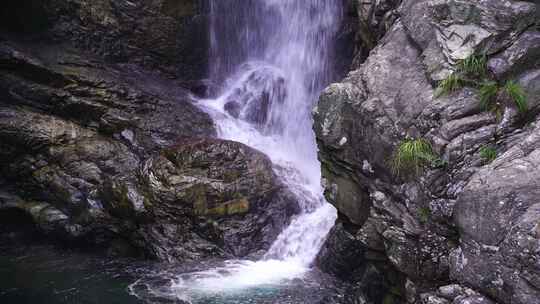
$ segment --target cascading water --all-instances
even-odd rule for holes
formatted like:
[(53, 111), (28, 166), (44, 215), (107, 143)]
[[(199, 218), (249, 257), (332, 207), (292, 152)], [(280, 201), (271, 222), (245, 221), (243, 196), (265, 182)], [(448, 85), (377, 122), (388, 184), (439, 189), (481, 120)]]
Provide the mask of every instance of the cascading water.
[(212, 0), (211, 5), (212, 14), (211, 31), (211, 76), (215, 82), (224, 81), (223, 90), (218, 98), (202, 102), (215, 120), (222, 138), (238, 141), (259, 149), (269, 156), (276, 165), (276, 171), (298, 196), (303, 212), (278, 238), (265, 257), (288, 261), (293, 260), (303, 266), (307, 266), (312, 262), (335, 219), (335, 212), (325, 201), (322, 195), (320, 168), (312, 125), (311, 111), (320, 92), (333, 76), (332, 54), (334, 38), (339, 27), (342, 12), (341, 1), (315, 0), (252, 0), (248, 1), (228, 0)]
[(180, 275), (173, 283), (172, 290), (177, 298), (197, 302), (207, 293), (220, 293), (240, 290), (256, 286), (281, 284), (296, 278), (300, 278), (308, 271), (336, 218), (336, 210), (326, 202), (322, 194), (320, 168), (312, 125), (311, 111), (321, 91), (330, 81), (333, 75), (333, 42), (339, 26), (342, 13), (342, 1), (334, 0), (211, 0), (211, 45), (210, 76), (214, 82), (223, 84), (219, 96), (213, 99), (199, 100), (199, 104), (213, 117), (221, 138), (242, 142), (267, 154), (275, 165), (275, 170), (297, 197), (302, 211), (279, 236), (262, 260), (256, 262), (248, 261), (228, 261), (223, 267)]

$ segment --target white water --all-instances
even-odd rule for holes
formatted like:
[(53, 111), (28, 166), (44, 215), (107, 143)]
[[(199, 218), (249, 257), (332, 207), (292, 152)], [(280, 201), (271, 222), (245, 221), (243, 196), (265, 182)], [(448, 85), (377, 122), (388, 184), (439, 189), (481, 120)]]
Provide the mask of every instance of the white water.
[(341, 14), (341, 1), (333, 0), (211, 0), (212, 15), (211, 34), (212, 45), (211, 76), (214, 81), (223, 83), (223, 89), (218, 98), (199, 101), (200, 105), (211, 115), (215, 122), (221, 138), (242, 142), (263, 152), (270, 157), (275, 165), (275, 171), (297, 196), (302, 211), (280, 235), (262, 260), (256, 262), (248, 261), (228, 261), (225, 266), (207, 271), (180, 275), (172, 286), (178, 298), (186, 300), (204, 293), (236, 292), (256, 286), (285, 284), (289, 280), (302, 277), (308, 270), (336, 219), (336, 211), (324, 199), (321, 185), (320, 164), (317, 159), (316, 146), (312, 125), (311, 111), (320, 92), (332, 77), (332, 41), (338, 28)]

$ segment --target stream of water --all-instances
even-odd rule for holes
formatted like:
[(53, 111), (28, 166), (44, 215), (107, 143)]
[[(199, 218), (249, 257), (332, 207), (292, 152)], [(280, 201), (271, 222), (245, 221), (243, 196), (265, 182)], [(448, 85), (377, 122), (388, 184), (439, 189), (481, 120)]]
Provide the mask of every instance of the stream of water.
[[(211, 0), (211, 43), (210, 78), (222, 88), (216, 98), (199, 100), (201, 107), (211, 115), (215, 122), (221, 138), (242, 142), (265, 153), (274, 163), (276, 172), (296, 195), (302, 211), (279, 236), (261, 261), (228, 261), (220, 267), (179, 275), (165, 293), (174, 294), (177, 298), (194, 303), (209, 303), (208, 298), (217, 299), (214, 303), (253, 303), (239, 300), (238, 294), (245, 294), (257, 290), (290, 285), (293, 280), (309, 278), (310, 268), (337, 216), (334, 208), (324, 200), (321, 184), (320, 164), (317, 158), (317, 149), (312, 126), (312, 110), (320, 92), (329, 82), (333, 75), (333, 42), (341, 20), (342, 10), (341, 1), (315, 0)], [(231, 302), (230, 294), (235, 295), (236, 302)]]

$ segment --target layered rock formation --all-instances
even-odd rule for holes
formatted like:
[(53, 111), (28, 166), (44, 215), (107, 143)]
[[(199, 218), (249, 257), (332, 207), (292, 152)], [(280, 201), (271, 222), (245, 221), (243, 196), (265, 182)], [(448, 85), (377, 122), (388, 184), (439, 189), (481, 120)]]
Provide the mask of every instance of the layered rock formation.
[(100, 55), (108, 61), (118, 63), (136, 63), (149, 69), (159, 70), (169, 75), (190, 80), (202, 78), (206, 74), (207, 51), (207, 18), (205, 14), (208, 10), (206, 2), (199, 0), (167, 0), (135, 1), (79, 0), (75, 1), (55, 0), (36, 1), (28, 0), (7, 0), (0, 15), (2, 28), (16, 34), (16, 38), (26, 38), (33, 41), (45, 39), (61, 43), (69, 41), (76, 47)]
[[(533, 1), (478, 1), (440, 0), (404, 1), (381, 1), (357, 1), (361, 20), (367, 10), (368, 21), (360, 23), (362, 41), (373, 41), (377, 39), (362, 34), (367, 25), (388, 24), (389, 16), (398, 16), (362, 64), (358, 64), (342, 82), (330, 85), (322, 95), (314, 115), (327, 199), (339, 209), (340, 218), (319, 258), (321, 267), (355, 284), (350, 293), (350, 301), (429, 303), (540, 303), (540, 245), (538, 200), (540, 164), (539, 117), (540, 102), (539, 5)], [(481, 107), (480, 94), (475, 83), (445, 95), (436, 90), (437, 83), (458, 69), (460, 61), (474, 55), (487, 57), (490, 77), (500, 82), (515, 81), (526, 91), (528, 108), (525, 116), (510, 105), (497, 114)], [(428, 140), (439, 158), (419, 174), (398, 175), (392, 167), (392, 160), (401, 142), (408, 138), (422, 138)], [(496, 149), (496, 159), (491, 163), (479, 153), (486, 145)]]
[(206, 73), (207, 49), (205, 8), (202, 1), (25, 1), (7, 1), (0, 23), (0, 210), (2, 219), (13, 217), (32, 222), (42, 234), (72, 245), (102, 248), (113, 254), (142, 255), (168, 261), (181, 261), (220, 256), (242, 257), (268, 248), (296, 209), (294, 200), (274, 174), (271, 162), (261, 153), (241, 144), (213, 139), (216, 133), (211, 118), (198, 108), (192, 99), (190, 89), (204, 94), (198, 80)]
[[(353, 0), (340, 39), (343, 55), (351, 52), (346, 41), (356, 36), (357, 46), (352, 71), (342, 82), (331, 85), (322, 95), (314, 115), (327, 199), (338, 208), (340, 217), (318, 259), (321, 268), (352, 284), (343, 301), (347, 303), (413, 303), (436, 304), (495, 303), (540, 304), (540, 127), (539, 123), (540, 99), (540, 9), (537, 1), (395, 0), (373, 1)], [(201, 81), (207, 65), (207, 16), (204, 1), (190, 0), (111, 1), (69, 0), (8, 0), (0, 13), (0, 231), (15, 229), (25, 221), (42, 234), (72, 245), (99, 246), (111, 253), (143, 255), (171, 262), (215, 257), (256, 255), (269, 246), (296, 210), (294, 200), (275, 175), (268, 157), (244, 145), (216, 139), (212, 120), (190, 99), (190, 93), (205, 94), (208, 87)], [(436, 85), (457, 70), (460, 62), (472, 55), (486, 56), (489, 79), (503, 83), (512, 79), (527, 92), (528, 112), (523, 116), (511, 104), (496, 113), (483, 109), (477, 82), (447, 94), (438, 94)], [(438, 158), (417, 174), (398, 175), (392, 167), (392, 159), (402, 140), (421, 137), (429, 142)], [(484, 146), (497, 150), (494, 161), (481, 156)], [(336, 57), (340, 67), (353, 59)], [(252, 116), (253, 121), (264, 123), (267, 117)], [(229, 111), (234, 114), (236, 105), (231, 102)]]

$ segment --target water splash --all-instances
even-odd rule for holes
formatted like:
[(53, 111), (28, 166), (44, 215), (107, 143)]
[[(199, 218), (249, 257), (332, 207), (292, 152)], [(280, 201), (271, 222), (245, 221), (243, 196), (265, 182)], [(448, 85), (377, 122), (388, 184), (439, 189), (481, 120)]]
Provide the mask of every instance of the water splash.
[(258, 286), (287, 284), (290, 280), (302, 278), (313, 262), (337, 216), (334, 208), (326, 202), (322, 194), (320, 166), (312, 123), (311, 111), (320, 93), (333, 77), (333, 44), (342, 17), (342, 2), (325, 0), (211, 0), (211, 45), (210, 76), (215, 83), (224, 83), (218, 97), (199, 101), (200, 106), (211, 115), (215, 122), (221, 138), (242, 142), (265, 153), (273, 161), (277, 174), (297, 197), (302, 211), (280, 235), (261, 261), (228, 261), (224, 266), (205, 271), (183, 274), (172, 280), (171, 287), (177, 298), (195, 301), (203, 293), (229, 292)]
[(212, 45), (211, 74), (215, 81), (226, 80), (219, 98), (202, 102), (217, 123), (220, 137), (245, 143), (266, 153), (278, 167), (277, 173), (299, 198), (303, 212), (278, 238), (265, 257), (286, 260), (294, 260), (307, 267), (314, 259), (335, 219), (335, 211), (327, 204), (322, 195), (320, 165), (317, 159), (315, 138), (312, 128), (312, 109), (320, 91), (327, 85), (333, 75), (333, 42), (341, 21), (342, 9), (340, 1), (313, 0), (270, 0), (248, 1), (214, 0), (212, 4), (212, 24), (211, 29)]

